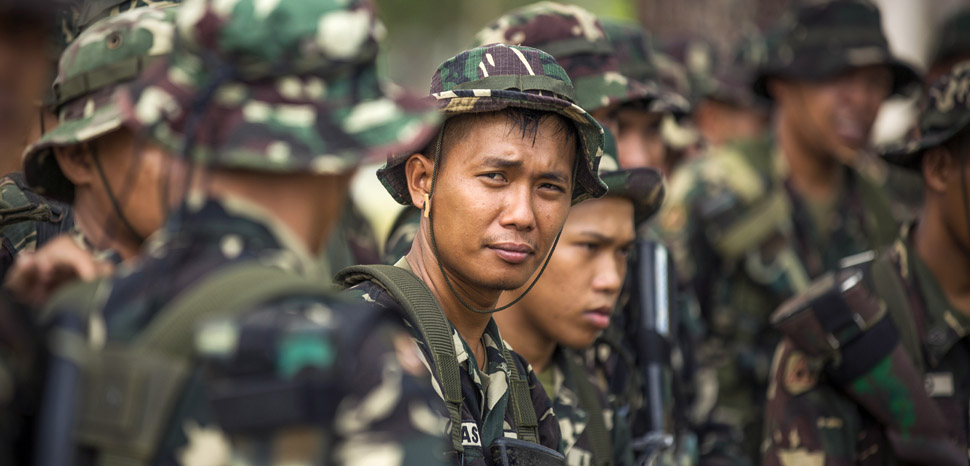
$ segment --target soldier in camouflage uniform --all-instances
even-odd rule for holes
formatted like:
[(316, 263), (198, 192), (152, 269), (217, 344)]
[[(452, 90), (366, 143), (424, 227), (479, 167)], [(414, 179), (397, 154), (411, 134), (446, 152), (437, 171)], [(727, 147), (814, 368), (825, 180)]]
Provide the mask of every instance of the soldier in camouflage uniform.
[[(427, 316), (407, 320), (428, 364), (442, 365), (440, 354), (451, 353), (458, 363), (453, 380), (441, 369), (435, 371), (436, 387), (449, 404), (453, 445), (460, 464), (494, 465), (491, 448), (507, 437), (517, 437), (553, 450), (562, 450), (560, 431), (550, 402), (527, 361), (507, 348), (491, 315), (503, 290), (517, 289), (527, 283), (552, 250), (572, 203), (605, 194), (606, 189), (596, 172), (602, 150), (603, 128), (575, 102), (572, 82), (556, 61), (543, 51), (521, 46), (489, 45), (471, 49), (443, 62), (432, 78), (431, 94), (449, 118), (436, 143), (421, 154), (394, 156), (377, 175), (398, 203), (415, 205), (424, 211), (409, 254), (395, 264), (430, 294), (436, 305), (435, 312), (452, 341), (442, 347), (423, 336), (429, 325)], [(397, 299), (371, 277), (348, 290), (351, 295), (400, 312), (415, 306), (413, 298)]]
[(785, 304), (772, 319), (785, 336), (774, 357), (766, 411), (764, 465), (834, 464), (859, 465), (910, 464), (967, 465), (970, 401), (970, 300), (965, 293), (970, 265), (970, 198), (966, 189), (970, 151), (970, 62), (962, 62), (933, 84), (924, 103), (917, 127), (909, 139), (882, 152), (887, 161), (923, 175), (925, 195), (920, 218), (903, 227), (893, 246), (877, 257), (854, 258), (844, 269), (817, 282), (808, 292)]
[(745, 451), (702, 445), (702, 452), (740, 462), (758, 457), (763, 403), (771, 352), (777, 343), (777, 334), (768, 330), (768, 315), (785, 299), (805, 289), (811, 278), (838, 267), (841, 257), (891, 244), (896, 230), (886, 194), (877, 183), (854, 167), (859, 152), (865, 149), (873, 121), (883, 100), (917, 80), (915, 72), (892, 57), (882, 32), (879, 11), (867, 1), (839, 0), (800, 7), (787, 16), (769, 43), (768, 57), (755, 82), (756, 93), (773, 98), (776, 125), (775, 138), (741, 151), (727, 151), (684, 167), (671, 181), (668, 200), (658, 223), (672, 250), (683, 283), (695, 290), (708, 331), (698, 356), (704, 365), (717, 368), (719, 391), (711, 422), (728, 430), (736, 441), (745, 440)]
[[(606, 197), (587, 201), (572, 207), (557, 248), (544, 272), (544, 277), (526, 297), (495, 318), (505, 338), (529, 361), (552, 400), (562, 433), (567, 464), (574, 466), (614, 464), (628, 465), (633, 463), (630, 434), (626, 419), (616, 416), (606, 394), (591, 381), (581, 355), (610, 323), (610, 316), (615, 308), (626, 276), (627, 258), (633, 249), (636, 225), (643, 222), (658, 210), (663, 198), (662, 176), (656, 170), (645, 168), (621, 170), (612, 151), (606, 150), (600, 164), (600, 176), (610, 189)], [(522, 289), (505, 293), (503, 300), (508, 301), (522, 293)]]
[[(438, 416), (441, 409), (407, 335), (396, 318), (376, 309), (349, 304), (332, 294), (327, 277), (320, 276), (316, 256), (338, 218), (353, 171), (364, 158), (417, 150), (435, 130), (439, 112), (412, 96), (386, 94), (378, 82), (375, 61), (381, 28), (369, 3), (281, 1), (270, 5), (253, 1), (225, 2), (194, 0), (179, 8), (173, 53), (116, 96), (115, 103), (145, 138), (194, 164), (195, 181), (184, 193), (184, 200), (145, 246), (138, 262), (123, 264), (116, 274), (101, 281), (69, 287), (53, 297), (46, 313), (61, 341), (75, 341), (72, 353), (54, 352), (50, 380), (62, 380), (64, 363), (81, 354), (79, 387), (48, 385), (48, 393), (78, 389), (81, 406), (59, 412), (53, 404), (42, 413), (44, 422), (65, 423), (59, 413), (78, 413), (68, 444), (77, 444), (79, 457), (97, 462), (124, 461), (128, 464), (394, 464), (439, 464), (432, 453), (442, 449)], [(212, 368), (211, 385), (202, 384), (203, 371), (193, 356), (193, 343)], [(207, 323), (193, 339), (193, 328), (204, 319)]]

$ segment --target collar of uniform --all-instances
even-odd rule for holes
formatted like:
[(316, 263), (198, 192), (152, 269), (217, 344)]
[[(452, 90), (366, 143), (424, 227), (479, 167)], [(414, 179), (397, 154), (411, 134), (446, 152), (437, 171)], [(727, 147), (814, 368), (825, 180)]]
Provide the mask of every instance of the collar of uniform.
[(911, 243), (912, 233), (916, 223), (911, 223), (903, 227), (901, 235), (894, 248), (899, 257), (899, 266), (904, 278), (911, 283), (915, 282), (919, 296), (925, 311), (925, 320), (923, 340), (932, 364), (937, 365), (954, 345), (970, 332), (970, 318), (959, 312), (954, 311), (933, 274), (916, 252)]
[[(232, 255), (237, 247), (236, 242), (257, 240), (250, 234), (239, 234), (236, 241), (230, 240), (238, 231), (238, 225), (233, 225), (230, 219), (260, 226), (270, 235), (265, 242), (273, 247), (278, 253), (261, 259), (268, 264), (311, 278), (320, 276), (318, 262), (315, 257), (303, 244), (291, 229), (274, 217), (271, 213), (261, 206), (253, 202), (237, 196), (210, 197), (199, 191), (193, 191), (188, 196), (185, 202), (186, 215), (180, 219), (173, 217), (162, 233), (151, 238), (149, 251), (154, 250), (186, 230), (189, 225), (204, 224), (213, 226), (215, 232), (226, 234), (221, 245), (226, 255)], [(200, 213), (210, 205), (217, 205), (229, 218), (212, 219), (210, 212)]]

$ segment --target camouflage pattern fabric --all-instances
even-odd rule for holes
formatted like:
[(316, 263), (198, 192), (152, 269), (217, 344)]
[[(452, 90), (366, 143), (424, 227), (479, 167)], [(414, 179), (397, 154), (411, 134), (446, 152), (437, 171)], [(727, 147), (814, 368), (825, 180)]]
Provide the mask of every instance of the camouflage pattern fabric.
[(25, 175), (28, 181), (41, 194), (69, 201), (73, 199), (73, 186), (61, 171), (53, 154), (53, 148), (77, 145), (95, 140), (120, 128), (127, 123), (115, 101), (116, 97), (138, 74), (141, 69), (171, 51), (174, 28), (175, 9), (160, 10), (144, 8), (116, 16), (97, 24), (82, 35), (62, 54), (58, 75), (53, 85), (59, 122), (57, 127), (46, 133), (26, 150), (24, 156)]
[(778, 27), (767, 35), (767, 58), (758, 71), (753, 84), (755, 92), (764, 97), (770, 98), (767, 88), (767, 79), (775, 77), (812, 81), (823, 80), (834, 76), (850, 68), (871, 65), (886, 65), (891, 69), (893, 76), (892, 94), (903, 93), (910, 85), (919, 82), (919, 77), (912, 67), (893, 56), (882, 30), (881, 14), (874, 4), (866, 0), (837, 0), (822, 2), (809, 2), (795, 9), (794, 14), (785, 16)]
[(953, 66), (950, 72), (936, 80), (921, 101), (921, 116), (917, 125), (904, 140), (881, 149), (881, 155), (887, 162), (911, 170), (919, 170), (922, 156), (926, 149), (938, 146), (954, 136), (970, 124), (970, 61), (963, 61)]
[(373, 14), (373, 5), (363, 0), (348, 2), (331, 0), (320, 2), (287, 1), (265, 5), (251, 0), (234, 2), (198, 1), (184, 7), (174, 52), (164, 65), (154, 67), (122, 96), (122, 108), (135, 125), (172, 152), (212, 167), (279, 173), (338, 174), (353, 168), (364, 158), (388, 155), (425, 143), (441, 118), (428, 104), (409, 94), (386, 94), (378, 77), (375, 60), (383, 27)]
[[(871, 180), (850, 168), (845, 169), (845, 181), (838, 198), (832, 205), (810, 206), (789, 187), (782, 155), (769, 139), (728, 145), (706, 158), (686, 165), (672, 176), (668, 202), (660, 214), (658, 226), (674, 258), (681, 281), (700, 299), (699, 306), (708, 331), (697, 352), (699, 364), (717, 370), (718, 400), (711, 414), (711, 428), (729, 445), (745, 438), (746, 451), (726, 454), (757, 457), (763, 399), (771, 355), (779, 336), (768, 327), (768, 316), (781, 302), (806, 288), (811, 278), (838, 268), (841, 258), (891, 244), (895, 229), (886, 196)], [(821, 222), (823, 216), (813, 212), (828, 212), (830, 222)]]
[(658, 96), (655, 85), (632, 80), (620, 73), (619, 63), (599, 21), (592, 13), (578, 6), (545, 1), (523, 7), (507, 13), (477, 33), (475, 40), (477, 44), (500, 43), (533, 47), (549, 53), (563, 66), (576, 88), (576, 103), (589, 112), (623, 101), (645, 98), (652, 100)]
[[(457, 458), (458, 464), (480, 466), (492, 465), (493, 461), (489, 447), (494, 440), (501, 437), (516, 437), (514, 420), (510, 405), (509, 375), (503, 353), (507, 344), (502, 339), (495, 321), (490, 319), (482, 338), (487, 358), (482, 371), (471, 349), (454, 327), (450, 324), (459, 366), (463, 400), (461, 408), (461, 430), (464, 453), (462, 458)], [(527, 374), (530, 395), (538, 423), (539, 443), (543, 446), (562, 452), (562, 439), (552, 403), (539, 382), (530, 364), (517, 353), (511, 352), (521, 374)], [(407, 316), (406, 311), (385, 289), (369, 280), (346, 290), (345, 295), (354, 300), (371, 303), (401, 316)], [(433, 360), (429, 345), (421, 339), (420, 330), (405, 317), (405, 321), (415, 342), (422, 352), (421, 361), (430, 373), (435, 374), (428, 363)], [(439, 416), (443, 420), (440, 433), (448, 434), (447, 410), (442, 410)], [(435, 378), (434, 389), (444, 401), (439, 381)], [(397, 265), (408, 269), (407, 264), (403, 259)]]
[(387, 238), (385, 242), (385, 250), (383, 258), (383, 263), (392, 265), (405, 256), (410, 250), (420, 224), (420, 218), (422, 211), (410, 204), (400, 211), (390, 230)]
[(29, 187), (22, 172), (15, 172), (0, 178), (0, 239), (3, 243), (0, 247), (0, 282), (4, 279), (19, 254), (25, 251), (33, 251), (60, 234), (72, 232), (75, 228), (73, 212), (69, 205), (41, 196)]
[(147, 7), (159, 9), (178, 5), (182, 0), (62, 0), (61, 14), (58, 20), (58, 28), (59, 40), (63, 48), (68, 46), (86, 29), (102, 19), (115, 16), (138, 8)]
[[(868, 465), (898, 464), (884, 428), (831, 381), (822, 369), (825, 362), (807, 354), (787, 338), (780, 343), (773, 362), (766, 411), (764, 439), (767, 448), (764, 454), (764, 465), (839, 464)], [(910, 305), (911, 316), (894, 316), (893, 321), (917, 323), (912, 332), (916, 334), (923, 373), (919, 374), (928, 394), (944, 416), (949, 429), (946, 436), (965, 455), (967, 451), (970, 390), (970, 348), (966, 339), (970, 318), (960, 312), (954, 312), (933, 274), (920, 258), (911, 241), (913, 225), (909, 225), (888, 253), (895, 273), (903, 286), (903, 292)], [(864, 287), (886, 307), (885, 302), (896, 297), (882, 295), (865, 280)], [(877, 374), (874, 383), (890, 387), (891, 380), (880, 381), (879, 377), (891, 378), (897, 376), (887, 371)], [(918, 413), (901, 414), (900, 421), (912, 425)]]
[(370, 223), (364, 215), (351, 199), (348, 199), (344, 208), (340, 219), (329, 239), (322, 258), (327, 271), (335, 272), (352, 265), (381, 263), (382, 259), (379, 252), (376, 236)]
[[(590, 414), (587, 407), (581, 405), (576, 379), (580, 377), (590, 378), (590, 374), (570, 372), (570, 367), (582, 367), (583, 363), (578, 356), (567, 350), (560, 347), (555, 352), (550, 365), (546, 370), (551, 372), (552, 385), (545, 388), (552, 398), (554, 411), (562, 433), (564, 449), (568, 466), (586, 466), (594, 464), (587, 427)], [(602, 413), (605, 425), (612, 438), (614, 454), (612, 464), (620, 466), (633, 464), (630, 433), (627, 426), (615, 413), (603, 391), (597, 388), (597, 395), (603, 408)], [(569, 357), (575, 358), (576, 364), (571, 366), (563, 359)]]
[[(490, 44), (465, 51), (443, 62), (432, 77), (430, 93), (446, 117), (467, 113), (480, 113), (497, 111), (509, 107), (518, 107), (558, 113), (574, 124), (581, 139), (577, 168), (577, 179), (573, 191), (573, 204), (591, 197), (602, 197), (607, 189), (596, 174), (603, 147), (603, 129), (598, 122), (576, 103), (572, 81), (565, 71), (552, 56), (540, 50), (527, 47)], [(387, 163), (378, 172), (378, 177), (387, 190), (398, 203), (409, 206), (410, 200), (403, 164), (413, 154), (401, 152), (388, 157)]]
[(636, 22), (607, 19), (602, 19), (601, 24), (606, 35), (614, 49), (619, 65), (619, 71), (628, 78), (639, 82), (656, 94), (650, 99), (640, 99), (646, 106), (646, 110), (655, 113), (671, 113), (677, 116), (688, 114), (692, 108), (687, 98), (689, 89), (685, 70), (679, 68), (677, 63), (661, 54), (644, 28)]

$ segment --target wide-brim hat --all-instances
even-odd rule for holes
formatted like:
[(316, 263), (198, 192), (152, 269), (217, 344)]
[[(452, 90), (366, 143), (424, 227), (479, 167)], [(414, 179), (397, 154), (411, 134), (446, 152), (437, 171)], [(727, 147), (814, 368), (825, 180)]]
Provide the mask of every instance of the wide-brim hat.
[[(553, 112), (562, 116), (574, 124), (578, 134), (580, 151), (577, 155), (576, 184), (573, 194), (573, 204), (591, 197), (600, 197), (606, 193), (606, 186), (597, 175), (597, 167), (603, 151), (603, 129), (597, 121), (574, 101), (574, 90), (568, 76), (549, 54), (533, 48), (498, 44), (491, 44), (466, 51), (444, 62), (432, 78), (431, 97), (446, 118), (462, 114), (494, 112), (513, 107)], [(401, 152), (389, 157), (386, 165), (377, 171), (378, 177), (396, 202), (406, 205), (411, 203), (404, 166), (404, 162), (413, 154)]]
[(384, 29), (374, 16), (373, 5), (364, 0), (333, 3), (323, 2), (280, 2), (265, 11), (252, 0), (240, 0), (228, 11), (213, 0), (184, 6), (180, 13), (174, 51), (169, 58), (144, 74), (121, 100), (121, 109), (147, 136), (171, 151), (207, 167), (275, 173), (342, 174), (372, 158), (381, 158), (390, 152), (415, 150), (425, 144), (439, 124), (440, 114), (423, 99), (386, 85), (376, 68), (377, 46)]

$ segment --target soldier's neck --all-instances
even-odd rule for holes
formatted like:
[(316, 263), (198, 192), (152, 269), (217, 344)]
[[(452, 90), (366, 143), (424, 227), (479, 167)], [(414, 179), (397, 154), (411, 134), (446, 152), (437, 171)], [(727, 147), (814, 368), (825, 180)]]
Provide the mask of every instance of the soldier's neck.
[[(419, 277), (429, 288), (441, 307), (447, 319), (451, 322), (468, 345), (478, 354), (481, 338), (491, 318), (491, 314), (477, 313), (468, 309), (458, 300), (456, 293), (460, 294), (467, 304), (478, 309), (493, 309), (502, 291), (487, 289), (470, 284), (460, 277), (453, 274), (448, 275), (452, 287), (446, 283), (429, 241), (424, 233), (426, 224), (422, 222), (422, 226), (419, 230), (406, 259), (413, 273)], [(477, 358), (480, 365), (484, 363), (481, 358)]]
[(827, 201), (837, 195), (844, 176), (844, 165), (834, 156), (820, 153), (810, 148), (800, 140), (793, 130), (786, 128), (784, 124), (780, 124), (777, 128), (778, 140), (782, 154), (788, 166), (788, 176), (795, 191), (800, 195), (808, 200)]
[(970, 276), (967, 272), (970, 268), (970, 251), (966, 250), (965, 243), (953, 237), (952, 231), (946, 228), (940, 210), (927, 205), (913, 234), (915, 248), (920, 257), (930, 270), (951, 305), (965, 315), (970, 315)]
[(504, 340), (508, 342), (514, 350), (526, 359), (532, 366), (536, 373), (542, 372), (549, 365), (556, 348), (557, 343), (542, 332), (526, 317), (526, 313), (520, 308), (523, 304), (521, 302), (506, 310), (496, 313), (494, 317)]

